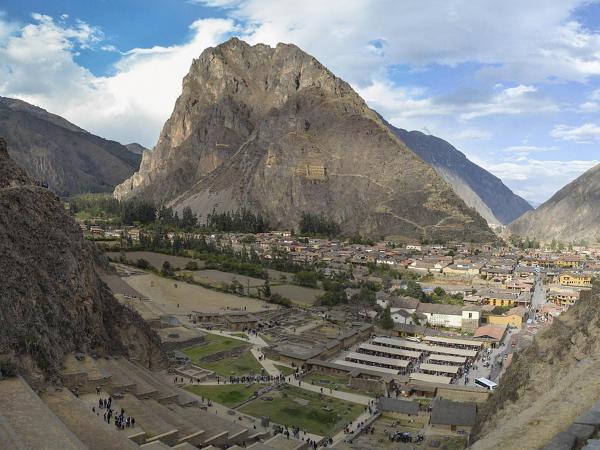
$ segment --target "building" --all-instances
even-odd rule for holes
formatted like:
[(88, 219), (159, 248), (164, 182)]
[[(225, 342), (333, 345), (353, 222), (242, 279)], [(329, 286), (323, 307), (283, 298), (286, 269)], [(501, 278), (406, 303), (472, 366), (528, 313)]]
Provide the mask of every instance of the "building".
[(492, 314), (485, 316), (487, 323), (491, 325), (499, 325), (510, 326), (514, 327), (521, 328), (527, 319), (528, 312), (527, 308), (518, 306), (511, 309), (505, 314), (500, 315)]
[(251, 314), (241, 313), (243, 314), (232, 314), (224, 316), (224, 323), (227, 328), (231, 331), (245, 331), (247, 330), (256, 329), (259, 321), (257, 317)]
[(564, 286), (571, 286), (584, 287), (591, 288), (593, 279), (592, 275), (588, 273), (578, 272), (565, 272), (559, 276), (559, 283)]
[(477, 409), (475, 403), (465, 403), (453, 402), (448, 400), (436, 399), (432, 403), (432, 409), (430, 423), (432, 429), (442, 432), (448, 432), (463, 431), (470, 433), (476, 422), (476, 415)]
[(383, 397), (381, 397), (378, 402), (378, 410), (388, 413), (396, 418), (407, 418), (418, 414), (420, 410), (420, 406), (418, 402), (407, 400)]
[(427, 321), (430, 325), (474, 331), (479, 326), (481, 314), (481, 308), (477, 306), (465, 306), (445, 304), (427, 303), (420, 303), (417, 308), (416, 312), (427, 317)]
[(474, 337), (484, 340), (490, 343), (494, 347), (500, 343), (504, 338), (506, 334), (507, 329), (507, 325), (485, 325), (478, 328), (475, 332)]

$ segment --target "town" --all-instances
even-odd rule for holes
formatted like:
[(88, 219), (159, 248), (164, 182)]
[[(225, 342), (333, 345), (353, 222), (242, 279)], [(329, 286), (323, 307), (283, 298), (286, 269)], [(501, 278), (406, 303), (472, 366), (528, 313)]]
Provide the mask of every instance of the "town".
[[(298, 440), (343, 448), (379, 448), (424, 440), (429, 444), (467, 446), (470, 432), (476, 424), (477, 409), (494, 391), (515, 354), (532, 344), (533, 337), (587, 293), (600, 268), (600, 245), (536, 245), (451, 243), (442, 244), (381, 242), (355, 243), (356, 239), (337, 240), (277, 231), (254, 233), (212, 232), (205, 234), (177, 231), (165, 233), (161, 249), (152, 246), (152, 232), (136, 226), (113, 227), (100, 221), (78, 220), (86, 237), (105, 249), (117, 273), (106, 280), (119, 300), (140, 313), (158, 332), (172, 353), (168, 377), (179, 387), (198, 395), (210, 411), (220, 415), (248, 428), (261, 418), (263, 428), (270, 422)], [(301, 398), (304, 405), (334, 402), (323, 407), (330, 415), (326, 426), (318, 420), (299, 420), (284, 411), (290, 407), (289, 396)], [(229, 255), (254, 267), (219, 264), (195, 250), (198, 242), (219, 256)], [(351, 414), (357, 404), (362, 410)]]

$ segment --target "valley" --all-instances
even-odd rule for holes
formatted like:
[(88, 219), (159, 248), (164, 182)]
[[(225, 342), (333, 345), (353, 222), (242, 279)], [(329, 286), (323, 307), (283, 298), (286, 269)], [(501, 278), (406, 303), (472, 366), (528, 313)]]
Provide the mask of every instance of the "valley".
[(161, 2), (89, 2), (49, 4), (36, 0), (0, 6), (0, 450), (251, 450), (462, 450), (592, 450), (600, 448), (600, 170), (596, 156), (600, 103), (597, 18), (590, 2), (535, 5), (371, 2), (272, 3), (261, 0)]

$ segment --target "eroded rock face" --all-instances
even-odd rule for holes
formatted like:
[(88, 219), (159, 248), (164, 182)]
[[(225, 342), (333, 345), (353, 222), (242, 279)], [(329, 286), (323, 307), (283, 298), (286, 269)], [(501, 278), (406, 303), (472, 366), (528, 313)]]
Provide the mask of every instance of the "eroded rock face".
[(33, 177), (41, 182), (47, 183), (52, 190), (61, 196), (92, 192), (112, 192), (115, 186), (131, 175), (139, 166), (141, 157), (117, 142), (103, 139), (84, 130), (56, 115), (17, 99), (0, 97), (0, 134), (8, 142), (11, 157)]
[(109, 268), (106, 262), (91, 243), (84, 240), (79, 227), (66, 213), (62, 204), (50, 190), (34, 186), (30, 178), (8, 158), (4, 141), (0, 139), (0, 274), (0, 354), (12, 354), (27, 360), (31, 359), (38, 370), (48, 377), (55, 377), (62, 366), (64, 355), (72, 351), (129, 356), (135, 358), (147, 367), (161, 367), (165, 362), (158, 337), (141, 318), (138, 314), (119, 304), (98, 276), (97, 271)]
[(534, 237), (547, 242), (555, 239), (567, 242), (578, 240), (595, 240), (600, 234), (600, 165), (597, 165), (560, 190), (546, 202), (533, 211), (529, 212), (510, 224), (509, 229), (512, 233), (522, 236)]
[(477, 450), (507, 449), (512, 450), (543, 448), (558, 432), (566, 430), (577, 417), (586, 412), (599, 400), (600, 368), (600, 284), (595, 283), (591, 291), (583, 291), (579, 300), (551, 324), (541, 329), (529, 347), (513, 356), (512, 362), (500, 380), (499, 386), (486, 403), (478, 407), (479, 423), (476, 432), (476, 439), (471, 440), (471, 448)]
[(9, 156), (6, 141), (2, 138), (0, 138), (0, 188), (13, 187), (23, 185), (32, 184), (32, 180), (22, 168), (15, 164)]
[(137, 195), (148, 196), (159, 202), (170, 202), (177, 210), (189, 206), (202, 216), (215, 209), (223, 211), (246, 207), (261, 211), (275, 227), (296, 227), (303, 211), (322, 213), (340, 222), (345, 232), (417, 238), (452, 238), (470, 240), (490, 240), (493, 236), (484, 220), (461, 200), (434, 170), (403, 145), (347, 83), (336, 77), (317, 61), (294, 45), (279, 44), (276, 48), (260, 45), (251, 46), (235, 38), (217, 47), (207, 49), (193, 64), (183, 83), (183, 90), (154, 150), (144, 153), (140, 171), (114, 190), (117, 198), (129, 198)]

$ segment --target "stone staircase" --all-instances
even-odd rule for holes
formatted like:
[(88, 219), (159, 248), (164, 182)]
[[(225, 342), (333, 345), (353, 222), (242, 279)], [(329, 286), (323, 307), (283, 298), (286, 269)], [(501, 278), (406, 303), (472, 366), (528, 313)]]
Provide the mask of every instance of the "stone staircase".
[[(181, 450), (251, 448), (258, 450), (302, 450), (304, 442), (279, 436), (271, 438), (269, 432), (249, 429), (236, 422), (234, 418), (225, 418), (200, 408), (196, 397), (172, 385), (164, 378), (126, 359), (96, 359), (80, 356), (68, 358), (64, 375), (64, 387), (48, 389), (39, 395), (32, 390), (25, 380), (18, 378), (0, 380), (0, 449), (33, 450), (71, 450), (80, 449), (103, 450), (144, 448), (152, 450), (177, 449)], [(114, 420), (109, 424), (104, 421), (104, 409), (98, 409), (98, 399), (112, 397), (112, 409), (117, 412), (124, 408), (126, 416), (135, 418), (136, 427), (121, 430), (115, 427)]]
[(53, 449), (76, 450), (88, 448), (46, 405), (22, 378), (15, 378), (0, 381), (0, 442), (8, 442), (8, 446), (1, 448), (30, 449)]

